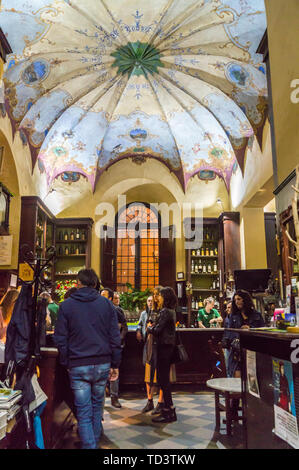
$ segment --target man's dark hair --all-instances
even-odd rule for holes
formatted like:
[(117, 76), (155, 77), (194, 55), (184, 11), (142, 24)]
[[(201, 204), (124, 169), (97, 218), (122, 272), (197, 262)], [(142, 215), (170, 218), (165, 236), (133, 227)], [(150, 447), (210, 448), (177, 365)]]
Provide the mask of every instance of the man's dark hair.
[(96, 287), (98, 283), (98, 277), (94, 270), (92, 269), (83, 269), (79, 271), (78, 275), (78, 279), (81, 283), (84, 286), (92, 288), (96, 288)]
[(107, 291), (108, 293), (108, 299), (113, 300), (114, 296), (114, 291), (112, 289), (108, 288), (104, 288), (101, 290), (101, 294), (103, 291)]
[(160, 294), (163, 298), (164, 302), (163, 303), (163, 307), (173, 309), (177, 306), (177, 297), (174, 291), (171, 287), (163, 287), (160, 292)]

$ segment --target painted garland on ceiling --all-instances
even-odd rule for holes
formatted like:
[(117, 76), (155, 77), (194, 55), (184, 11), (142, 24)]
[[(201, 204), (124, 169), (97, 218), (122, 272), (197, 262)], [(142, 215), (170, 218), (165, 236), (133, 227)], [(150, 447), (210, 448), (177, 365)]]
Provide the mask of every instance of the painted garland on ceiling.
[(5, 76), (6, 105), (14, 127), (30, 145), (34, 167), (38, 163), (39, 172), (46, 177), (48, 189), (58, 177), (65, 183), (76, 183), (81, 176), (88, 180), (94, 190), (101, 173), (118, 160), (132, 156), (140, 162), (148, 158), (155, 158), (164, 163), (178, 178), (184, 190), (189, 179), (195, 174), (206, 175), (214, 173), (223, 178), (228, 189), (232, 173), (238, 164), (243, 171), (245, 149), (252, 144), (255, 135), (260, 142), (267, 109), (267, 91), (265, 69), (260, 57), (255, 52), (266, 28), (264, 0), (155, 0), (151, 2), (132, 0), (68, 0), (62, 1), (40, 0), (2, 0), (0, 23), (14, 52), (9, 56)]

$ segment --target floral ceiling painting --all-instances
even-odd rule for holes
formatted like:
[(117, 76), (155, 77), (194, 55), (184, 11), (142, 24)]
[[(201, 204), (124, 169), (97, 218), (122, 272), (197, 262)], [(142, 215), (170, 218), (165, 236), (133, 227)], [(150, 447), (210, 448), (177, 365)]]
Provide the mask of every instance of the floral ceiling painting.
[(154, 158), (164, 163), (177, 177), (184, 190), (190, 177), (202, 171), (211, 171), (222, 177), (228, 189), (232, 173), (238, 164), (243, 171), (245, 150), (255, 137), (260, 141), (267, 111), (267, 92), (265, 67), (256, 51), (266, 28), (264, 0), (154, 0), (150, 2), (133, 0), (2, 0), (0, 23), (14, 52), (8, 58), (5, 76), (6, 106), (15, 131), (19, 131), (30, 146), (33, 166), (45, 177), (48, 191), (59, 178), (59, 189), (65, 184), (77, 185), (81, 178), (94, 190), (105, 170), (120, 159), (133, 157)]

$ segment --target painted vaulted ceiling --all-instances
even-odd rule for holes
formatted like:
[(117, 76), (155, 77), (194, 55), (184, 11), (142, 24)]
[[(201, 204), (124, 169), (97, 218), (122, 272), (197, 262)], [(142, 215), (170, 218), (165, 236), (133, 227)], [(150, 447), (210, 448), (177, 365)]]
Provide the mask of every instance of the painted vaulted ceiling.
[(190, 177), (199, 172), (204, 176), (214, 172), (223, 178), (228, 188), (232, 173), (239, 166), (243, 169), (245, 149), (253, 143), (254, 136), (260, 139), (265, 120), (267, 97), (265, 69), (260, 56), (255, 53), (266, 27), (264, 0), (127, 0), (2, 0), (0, 23), (14, 52), (9, 56), (5, 76), (6, 105), (15, 130), (21, 131), (22, 138), (27, 139), (31, 148), (33, 163), (46, 178), (49, 188), (57, 178), (66, 183), (75, 182), (82, 178), (89, 182), (93, 190), (102, 172), (119, 159), (132, 158), (142, 163), (145, 157), (155, 158), (163, 162), (176, 174), (184, 189)]

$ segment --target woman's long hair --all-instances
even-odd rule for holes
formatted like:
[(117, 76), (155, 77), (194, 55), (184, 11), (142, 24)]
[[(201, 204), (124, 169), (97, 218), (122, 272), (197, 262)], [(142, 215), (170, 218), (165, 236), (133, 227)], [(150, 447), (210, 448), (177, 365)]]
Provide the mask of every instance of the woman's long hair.
[(250, 295), (247, 291), (243, 290), (239, 290), (235, 292), (235, 293), (232, 300), (232, 314), (235, 314), (240, 312), (235, 302), (235, 297), (238, 296), (242, 298), (243, 300), (243, 309), (246, 316), (250, 316), (253, 312), (255, 309), (253, 301)]
[(157, 301), (155, 299), (155, 295), (159, 294), (161, 291), (163, 287), (161, 286), (156, 286), (153, 290), (153, 311), (157, 312), (159, 309), (159, 307)]
[(10, 321), (16, 301), (19, 295), (19, 291), (16, 289), (9, 289), (2, 298), (0, 304), (2, 311), (3, 319), (6, 326)]

